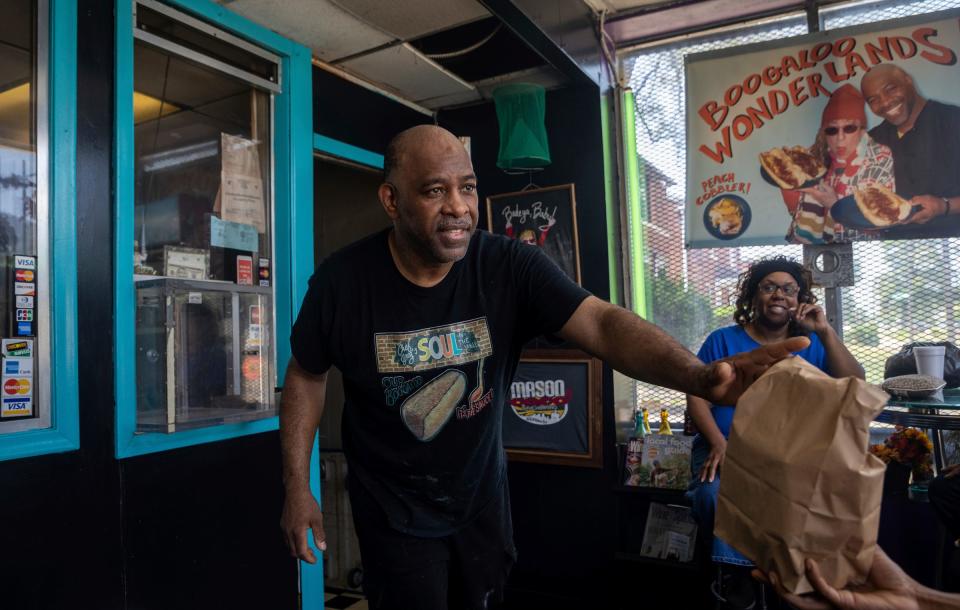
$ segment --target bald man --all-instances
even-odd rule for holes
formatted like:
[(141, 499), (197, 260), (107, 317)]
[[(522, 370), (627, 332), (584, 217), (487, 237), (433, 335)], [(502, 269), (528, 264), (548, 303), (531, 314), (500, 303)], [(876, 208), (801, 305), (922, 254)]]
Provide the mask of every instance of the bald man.
[(306, 543), (308, 527), (318, 548), (325, 548), (322, 514), (308, 487), (309, 455), (322, 412), (327, 369), (335, 364), (344, 377), (343, 447), (349, 466), (348, 486), (364, 571), (364, 588), (371, 609), (428, 610), (493, 608), (500, 602), (515, 555), (501, 429), (510, 387), (524, 343), (539, 335), (555, 333), (629, 375), (728, 405), (770, 364), (810, 344), (798, 337), (708, 367), (661, 330), (625, 310), (599, 300), (573, 282), (539, 249), (476, 229), (478, 213), (477, 179), (467, 152), (454, 135), (436, 126), (421, 126), (402, 132), (388, 145), (379, 199), (393, 226), (336, 252), (320, 265), (313, 277), (291, 336), (292, 355), (283, 390), (280, 420), (286, 499), (281, 524), (292, 554), (311, 563), (316, 559)]
[(898, 194), (910, 200), (916, 210), (906, 224), (891, 228), (885, 234), (891, 238), (915, 238), (960, 236), (960, 144), (960, 107), (925, 99), (919, 93), (911, 76), (898, 66), (891, 64), (880, 64), (867, 72), (861, 80), (861, 91), (870, 108), (883, 122), (869, 132), (874, 140), (889, 147), (893, 153), (895, 180)]

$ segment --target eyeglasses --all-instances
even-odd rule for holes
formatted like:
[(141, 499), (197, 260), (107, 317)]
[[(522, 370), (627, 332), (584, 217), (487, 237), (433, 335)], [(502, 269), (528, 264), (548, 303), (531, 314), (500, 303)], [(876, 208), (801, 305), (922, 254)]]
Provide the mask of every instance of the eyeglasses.
[(860, 130), (861, 126), (853, 124), (849, 124), (842, 127), (830, 126), (823, 129), (824, 134), (828, 136), (833, 136), (838, 134), (841, 129), (846, 134), (852, 134)]
[(791, 284), (780, 285), (773, 283), (763, 283), (758, 286), (759, 290), (765, 294), (770, 295), (774, 294), (778, 289), (781, 290), (784, 296), (789, 297), (795, 296), (799, 292), (800, 288), (797, 284)]

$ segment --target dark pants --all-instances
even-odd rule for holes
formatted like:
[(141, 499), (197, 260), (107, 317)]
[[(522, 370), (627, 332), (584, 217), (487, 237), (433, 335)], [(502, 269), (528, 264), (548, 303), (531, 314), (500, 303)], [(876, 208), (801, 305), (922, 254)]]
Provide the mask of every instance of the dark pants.
[(929, 500), (936, 513), (950, 534), (951, 538), (956, 539), (960, 538), (960, 474), (950, 478), (939, 476), (932, 480), (928, 488), (928, 494)]
[(513, 542), (508, 493), (504, 482), (504, 492), (471, 522), (453, 534), (434, 538), (419, 537), (403, 533), (391, 528), (381, 508), (359, 484), (351, 485), (350, 496), (363, 567), (363, 588), (371, 610), (483, 610), (494, 608), (502, 602), (506, 581), (516, 556)]

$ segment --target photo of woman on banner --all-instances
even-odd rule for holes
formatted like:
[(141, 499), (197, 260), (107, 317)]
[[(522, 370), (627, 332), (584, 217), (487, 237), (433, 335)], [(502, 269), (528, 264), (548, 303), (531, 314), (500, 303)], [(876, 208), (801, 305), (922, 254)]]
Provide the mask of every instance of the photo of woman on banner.
[(812, 187), (782, 191), (784, 200), (792, 219), (786, 239), (789, 243), (818, 244), (876, 237), (876, 232), (846, 230), (831, 217), (830, 210), (838, 200), (852, 194), (854, 188), (870, 185), (880, 185), (895, 191), (894, 160), (889, 148), (873, 140), (866, 130), (865, 100), (858, 89), (848, 83), (833, 92), (823, 112), (820, 127), (810, 152), (823, 159), (829, 170), (820, 181)]

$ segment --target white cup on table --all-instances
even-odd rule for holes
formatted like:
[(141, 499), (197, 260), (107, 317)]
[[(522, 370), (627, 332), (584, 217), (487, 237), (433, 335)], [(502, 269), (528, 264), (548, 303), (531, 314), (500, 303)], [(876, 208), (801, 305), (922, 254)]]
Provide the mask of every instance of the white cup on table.
[(943, 379), (944, 370), (945, 346), (915, 346), (913, 350), (917, 370), (918, 374), (926, 375), (938, 378)]

